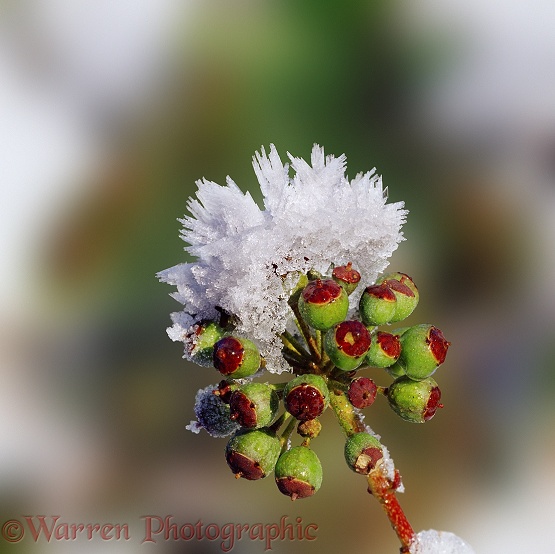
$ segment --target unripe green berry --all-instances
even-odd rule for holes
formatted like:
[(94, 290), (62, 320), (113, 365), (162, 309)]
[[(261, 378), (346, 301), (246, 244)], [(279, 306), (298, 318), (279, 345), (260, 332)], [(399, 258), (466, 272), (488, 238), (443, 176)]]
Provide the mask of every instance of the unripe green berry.
[(303, 290), (298, 301), (298, 307), (301, 314), (306, 323), (311, 327), (318, 330), (325, 330), (344, 320), (347, 314), (349, 306), (348, 296), (342, 287), (337, 284), (333, 279), (317, 279), (310, 282)]
[(423, 423), (433, 417), (437, 409), (444, 406), (440, 404), (441, 392), (435, 380), (430, 377), (420, 381), (415, 381), (406, 376), (397, 379), (387, 390), (387, 398), (392, 409), (403, 419), (410, 422), (419, 423)]
[(390, 333), (378, 331), (372, 338), (372, 342), (366, 357), (366, 363), (371, 366), (376, 367), (388, 367), (394, 364), (398, 359), (401, 353), (401, 345), (398, 336)]
[(319, 416), (327, 407), (329, 403), (329, 392), (325, 381), (322, 376), (311, 374), (307, 374), (298, 376), (288, 382), (283, 391), (283, 397), (285, 406), (288, 412), (301, 421), (305, 421), (313, 419)]
[(247, 377), (257, 372), (260, 366), (261, 359), (258, 349), (254, 343), (248, 339), (242, 337), (226, 336), (218, 341), (214, 346), (213, 361), (214, 367), (224, 375), (235, 379)]
[(275, 475), (276, 483), (280, 491), (284, 494), (290, 496), (292, 500), (309, 497), (319, 490), (322, 482), (323, 473), (320, 461), (316, 454), (309, 448), (305, 446), (298, 446), (292, 448), (281, 454), (275, 466)]
[(332, 273), (332, 277), (345, 291), (349, 295), (356, 289), (360, 281), (361, 277), (360, 273), (356, 270), (352, 268), (352, 263), (350, 262), (345, 266), (338, 266), (334, 268)]
[(265, 383), (259, 383), (251, 382), (241, 386), (230, 395), (230, 417), (243, 427), (248, 428), (258, 428), (268, 426), (273, 420), (278, 410), (279, 404), (279, 399), (277, 394), (271, 386)]
[(359, 432), (349, 437), (346, 442), (344, 452), (346, 461), (351, 470), (361, 474), (367, 475), (376, 465), (379, 459), (383, 458), (383, 447), (377, 438), (366, 432)]
[(229, 466), (237, 478), (241, 477), (250, 480), (255, 480), (266, 477), (274, 468), (280, 453), (281, 449), (280, 441), (275, 434), (267, 429), (258, 429), (256, 430), (246, 430), (237, 432), (234, 437), (231, 438), (226, 447), (226, 459)]
[(203, 320), (194, 325), (186, 335), (184, 339), (185, 347), (185, 357), (191, 361), (201, 366), (207, 367), (211, 367), (214, 348), (214, 344), (224, 336), (224, 330), (215, 321)]
[(190, 429), (197, 433), (202, 427), (209, 434), (214, 437), (224, 437), (230, 435), (238, 430), (239, 426), (230, 418), (230, 408), (217, 393), (219, 387), (212, 385), (198, 391), (195, 400), (194, 412), (197, 418), (197, 422), (191, 422)]
[(407, 376), (414, 380), (419, 380), (424, 379), (432, 375), (436, 370), (438, 366), (444, 362), (450, 344), (445, 338), (439, 329), (431, 325), (425, 324), (421, 324), (410, 328), (400, 336), (401, 346), (401, 354), (399, 358), (399, 362), (403, 367)]
[(419, 300), (419, 293), (417, 288), (412, 279), (407, 274), (396, 272), (384, 276), (378, 280), (378, 283), (387, 285), (391, 288), (395, 295), (397, 300), (395, 313), (390, 322), (395, 322), (404, 320), (413, 312), (417, 305)]
[(363, 361), (371, 345), (371, 339), (370, 334), (364, 324), (358, 321), (354, 320), (339, 323), (327, 331), (324, 338), (324, 348), (331, 361), (340, 369), (346, 371), (350, 371), (356, 369)]
[(395, 314), (397, 300), (395, 295), (391, 288), (385, 284), (378, 284), (366, 287), (360, 299), (359, 306), (360, 315), (364, 324), (368, 326), (380, 325), (388, 323), (392, 320)]

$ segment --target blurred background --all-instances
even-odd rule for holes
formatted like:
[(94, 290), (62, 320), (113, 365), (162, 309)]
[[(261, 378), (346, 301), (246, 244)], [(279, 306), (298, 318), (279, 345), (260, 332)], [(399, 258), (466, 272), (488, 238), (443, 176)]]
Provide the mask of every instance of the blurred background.
[[(274, 552), (398, 552), (398, 542), (379, 506), (365, 491), (365, 480), (345, 467), (341, 433), (328, 416), (314, 448), (324, 463), (324, 485), (314, 498), (293, 503), (276, 491), (272, 478), (256, 483), (234, 480), (223, 458), (224, 441), (187, 432), (197, 389), (218, 381), (217, 374), (182, 361), (182, 345), (168, 340), (169, 313), (180, 308), (154, 273), (185, 260), (177, 219), (186, 213), (186, 202), (201, 177), (224, 184), (226, 174), (260, 200), (250, 160), (255, 151), (274, 142), (281, 155), (309, 156), (313, 143), (323, 144), (328, 154), (347, 154), (349, 177), (376, 166), (392, 201), (404, 200), (410, 212), (403, 241), (389, 267), (410, 274), (420, 288), (421, 302), (410, 322), (433, 322), (453, 344), (446, 362), (436, 375), (446, 407), (424, 426), (405, 424), (381, 401), (368, 409), (367, 421), (383, 438), (404, 478), (406, 493), (399, 498), (415, 530), (432, 528), (449, 530), (465, 538), (479, 553), (552, 552), (551, 530), (555, 516), (554, 362), (555, 345), (555, 4), (547, 0), (493, 2), (442, 0), (352, 2), (121, 0), (6, 0), (0, 3), (0, 246), (4, 268), (0, 275), (0, 522), (26, 515), (59, 515), (67, 523), (129, 523), (132, 541), (34, 541), (28, 536), (15, 545), (0, 539), (0, 552), (129, 552), (220, 553), (219, 541), (162, 541), (141, 545), (144, 515), (174, 516), (176, 523), (276, 523), (283, 516), (318, 525), (317, 540), (273, 543)], [(241, 540), (234, 551), (258, 554), (266, 549), (261, 541)], [(390, 380), (376, 373), (375, 380), (385, 386)]]

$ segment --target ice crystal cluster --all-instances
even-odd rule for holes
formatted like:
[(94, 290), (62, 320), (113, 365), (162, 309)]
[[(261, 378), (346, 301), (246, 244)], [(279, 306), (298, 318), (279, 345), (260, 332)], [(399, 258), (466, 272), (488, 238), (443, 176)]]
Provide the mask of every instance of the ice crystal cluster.
[[(290, 369), (281, 356), (282, 343), (279, 337), (292, 320), (287, 301), (300, 275), (312, 270), (327, 273), (332, 262), (337, 265), (351, 262), (372, 283), (388, 264), (388, 259), (403, 238), (400, 229), (407, 213), (401, 203), (387, 203), (387, 193), (374, 169), (349, 180), (346, 175), (346, 156), (325, 156), (322, 147), (314, 145), (310, 164), (289, 154), (290, 165), (283, 162), (272, 144), (268, 155), (263, 148), (252, 160), (264, 199), (264, 209), (260, 209), (248, 192), (244, 193), (228, 176), (225, 187), (204, 179), (198, 181), (197, 198), (188, 202), (189, 215), (182, 219), (182, 238), (187, 244), (186, 251), (197, 259), (191, 263), (183, 263), (159, 273), (161, 280), (177, 287), (174, 298), (184, 305), (183, 311), (172, 314), (173, 326), (167, 331), (173, 340), (185, 342), (185, 357), (195, 344), (195, 322), (204, 319), (216, 319), (218, 307), (238, 317), (237, 330), (256, 342), (270, 372), (278, 373)], [(351, 308), (357, 306), (360, 294), (355, 293), (350, 297)]]
[(415, 539), (410, 548), (410, 554), (474, 554), (474, 550), (463, 540), (459, 537), (452, 533), (443, 531), (437, 531), (432, 529), (425, 531), (421, 531), (416, 535)]

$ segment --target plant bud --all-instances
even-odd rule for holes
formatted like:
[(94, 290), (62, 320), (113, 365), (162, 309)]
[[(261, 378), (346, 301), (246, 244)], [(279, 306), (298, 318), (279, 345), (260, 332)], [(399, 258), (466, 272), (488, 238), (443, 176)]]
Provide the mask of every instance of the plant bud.
[(320, 434), (322, 426), (318, 418), (308, 420), (304, 421), (300, 421), (297, 427), (297, 433), (303, 437), (308, 438), (316, 438)]
[(385, 284), (377, 284), (366, 287), (360, 299), (359, 306), (360, 315), (365, 325), (370, 326), (381, 325), (390, 322), (393, 318), (395, 313), (397, 300), (395, 294), (389, 286)]
[(366, 363), (371, 366), (376, 367), (388, 367), (394, 364), (398, 359), (401, 353), (401, 344), (398, 336), (390, 333), (378, 331), (372, 338), (372, 342), (366, 357)]
[(421, 324), (410, 328), (400, 336), (401, 346), (401, 354), (399, 358), (399, 362), (403, 367), (407, 376), (414, 380), (425, 379), (434, 373), (438, 366), (444, 362), (450, 344), (445, 338), (439, 329), (431, 325), (425, 324)]
[(185, 347), (185, 357), (198, 365), (206, 367), (211, 367), (214, 347), (214, 344), (223, 337), (224, 331), (215, 321), (203, 320), (192, 326), (187, 333), (184, 339)]
[(413, 312), (417, 305), (419, 300), (419, 293), (417, 288), (412, 279), (407, 274), (396, 272), (387, 275), (379, 279), (377, 283), (382, 283), (388, 285), (393, 291), (397, 300), (395, 313), (391, 322), (401, 321), (407, 318)]
[(303, 290), (299, 298), (298, 305), (299, 310), (303, 318), (310, 327), (319, 330), (326, 330), (345, 319), (348, 311), (349, 305), (348, 297), (343, 288), (331, 279), (317, 279), (310, 282)]
[(316, 454), (310, 448), (303, 446), (298, 446), (290, 449), (281, 454), (275, 466), (275, 475), (276, 483), (280, 491), (294, 500), (311, 496), (318, 491), (321, 485), (323, 473), (320, 461)]
[(349, 371), (356, 369), (363, 361), (371, 345), (371, 337), (369, 332), (362, 322), (354, 320), (352, 321), (344, 321), (336, 325), (327, 331), (324, 338), (324, 348), (330, 359), (340, 370)]
[(275, 434), (266, 429), (258, 429), (256, 430), (245, 430), (237, 432), (234, 437), (231, 438), (226, 447), (226, 459), (229, 466), (237, 478), (241, 477), (250, 480), (256, 480), (266, 477), (274, 468), (280, 453), (281, 449), (280, 441)]
[(360, 273), (356, 270), (352, 268), (352, 263), (350, 262), (345, 266), (338, 266), (333, 269), (332, 276), (333, 280), (341, 286), (345, 291), (349, 295), (356, 289), (360, 281), (361, 277)]
[(346, 442), (344, 451), (347, 464), (352, 470), (360, 474), (367, 475), (375, 467), (378, 460), (383, 457), (382, 445), (377, 438), (366, 432), (359, 432), (349, 437)]
[(355, 408), (362, 409), (372, 405), (376, 397), (377, 391), (377, 387), (372, 379), (365, 377), (359, 377), (350, 383), (347, 395), (350, 402)]
[(268, 426), (273, 420), (278, 410), (279, 404), (279, 399), (277, 394), (273, 388), (267, 384), (251, 382), (241, 386), (230, 395), (230, 417), (240, 425), (246, 428), (258, 428)]
[(257, 346), (251, 341), (242, 337), (227, 336), (219, 340), (214, 346), (213, 361), (214, 367), (224, 375), (235, 379), (247, 377), (257, 372), (260, 366), (261, 359)]
[(393, 382), (391, 386), (387, 388), (387, 395), (390, 406), (401, 418), (407, 421), (417, 423), (423, 423), (431, 419), (435, 414), (437, 409), (444, 407), (440, 402), (441, 392), (435, 380), (430, 377), (420, 381), (415, 381), (404, 375)]
[(321, 415), (329, 403), (329, 392), (325, 381), (320, 375), (306, 374), (297, 377), (288, 382), (284, 389), (283, 394), (284, 403), (288, 412), (301, 421), (305, 421), (313, 419)]

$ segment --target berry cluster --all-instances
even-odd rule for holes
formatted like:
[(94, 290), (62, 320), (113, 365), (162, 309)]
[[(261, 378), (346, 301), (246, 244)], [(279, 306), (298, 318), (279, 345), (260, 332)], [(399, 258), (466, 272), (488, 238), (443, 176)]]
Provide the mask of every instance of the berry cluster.
[[(288, 302), (295, 317), (296, 328), (281, 335), (283, 346), (282, 354), (294, 376), (287, 382), (276, 384), (256, 382), (252, 379), (264, 373), (265, 361), (254, 342), (245, 337), (234, 334), (233, 316), (222, 311), (220, 321), (201, 321), (194, 326), (190, 339), (190, 359), (201, 365), (213, 365), (225, 378), (218, 384), (198, 392), (195, 410), (199, 425), (215, 436), (233, 435), (227, 444), (225, 454), (228, 465), (237, 478), (255, 480), (268, 476), (273, 470), (278, 489), (293, 500), (311, 496), (320, 488), (322, 481), (322, 464), (311, 447), (311, 440), (319, 435), (321, 429), (320, 416), (330, 406), (347, 437), (344, 451), (347, 464), (355, 472), (368, 476), (387, 456), (387, 451), (370, 429), (363, 424), (360, 410), (371, 406), (378, 395), (385, 397), (393, 411), (408, 422), (422, 423), (432, 418), (440, 406), (441, 392), (432, 375), (444, 361), (450, 344), (436, 326), (423, 324), (386, 331), (378, 327), (402, 321), (413, 312), (419, 301), (418, 289), (410, 277), (402, 273), (390, 273), (366, 288), (360, 297), (357, 318), (349, 318), (349, 296), (359, 285), (362, 276), (350, 264), (333, 268), (330, 278), (311, 271), (301, 277)], [(365, 368), (381, 368), (395, 380), (387, 387), (378, 386), (373, 379), (357, 374)], [(299, 446), (291, 446), (291, 435), (295, 429), (302, 439)], [(387, 484), (393, 490), (399, 485), (397, 472)]]

